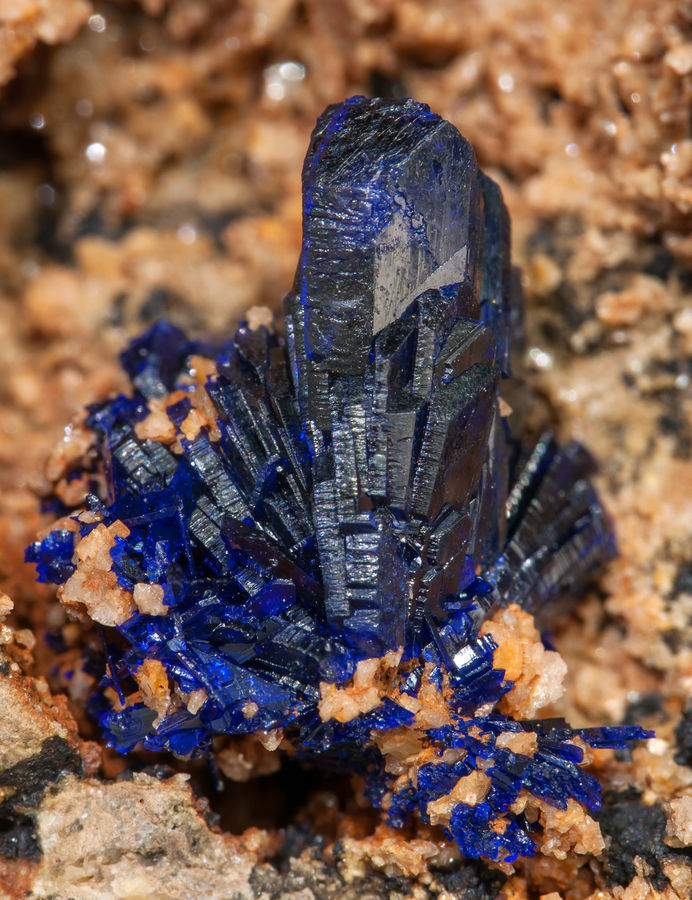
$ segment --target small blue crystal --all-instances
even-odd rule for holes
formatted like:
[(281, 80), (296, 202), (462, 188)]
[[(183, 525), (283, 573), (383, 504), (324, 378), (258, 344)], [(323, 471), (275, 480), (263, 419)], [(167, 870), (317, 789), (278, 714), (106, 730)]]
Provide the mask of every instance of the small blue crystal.
[[(482, 765), (488, 791), (476, 805), (457, 804), (446, 826), (464, 854), (510, 861), (535, 852), (535, 826), (511, 810), (522, 791), (561, 810), (571, 798), (595, 811), (600, 804), (598, 783), (583, 768), (575, 737), (594, 747), (617, 747), (646, 735), (636, 727), (573, 730), (561, 720), (516, 721), (493, 710), (513, 685), (493, 665), (497, 643), (480, 629), (487, 616), (513, 602), (543, 619), (557, 598), (574, 589), (615, 551), (609, 522), (587, 478), (590, 459), (577, 444), (560, 449), (549, 434), (527, 451), (500, 413), (498, 396), (521, 340), (521, 298), (509, 253), (509, 219), (498, 187), (478, 169), (472, 148), (453, 127), (420, 103), (354, 98), (326, 110), (313, 133), (303, 172), (303, 241), (294, 286), (285, 303), (285, 339), (242, 324), (233, 340), (215, 349), (192, 341), (171, 325), (159, 322), (121, 355), (133, 392), (91, 407), (86, 424), (94, 432), (108, 494), (86, 500), (102, 527), (124, 522), (128, 533), (114, 540), (111, 569), (122, 589), (160, 585), (164, 612), (137, 612), (118, 625), (119, 643), (107, 646), (108, 667), (92, 705), (110, 744), (125, 753), (136, 745), (188, 755), (207, 752), (214, 737), (281, 730), (299, 759), (363, 773), (370, 802), (385, 807), (391, 824), (399, 827), (414, 813), (429, 822), (428, 806)], [(417, 728), (414, 708), (425, 684), (447, 700), (448, 724), (418, 731), (418, 738), (432, 754), (403, 787), (386, 768), (383, 735)], [(320, 715), (322, 696), (357, 677), (362, 660), (392, 664), (390, 696), (344, 721)], [(75, 572), (75, 534), (58, 528), (26, 551), (41, 580), (65, 583)], [(133, 694), (145, 660), (160, 663), (180, 696), (201, 696), (196, 706), (179, 702), (160, 718)], [(176, 440), (140, 438), (141, 425), (154, 407), (165, 411)], [(498, 737), (529, 732), (536, 741), (533, 755), (512, 752)], [(195, 387), (192, 355), (213, 360), (213, 373)], [(104, 700), (107, 688), (115, 688), (122, 701), (117, 710)], [(204, 414), (198, 429), (188, 427), (192, 413)], [(96, 525), (78, 520), (82, 538)]]
[(26, 561), (35, 564), (39, 581), (58, 584), (64, 583), (74, 572), (76, 567), (73, 561), (75, 542), (74, 532), (59, 528), (51, 531), (40, 541), (36, 541), (26, 550), (25, 557)]

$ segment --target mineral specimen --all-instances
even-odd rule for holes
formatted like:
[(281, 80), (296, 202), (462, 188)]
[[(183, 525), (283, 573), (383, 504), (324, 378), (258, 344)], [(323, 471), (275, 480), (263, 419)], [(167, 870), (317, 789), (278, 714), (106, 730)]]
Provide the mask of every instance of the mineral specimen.
[[(637, 727), (572, 729), (562, 720), (523, 719), (554, 697), (562, 661), (543, 647), (531, 616), (542, 618), (615, 550), (607, 519), (588, 480), (589, 457), (577, 444), (559, 449), (549, 435), (528, 451), (510, 430), (499, 397), (520, 337), (520, 296), (509, 258), (509, 221), (498, 187), (477, 168), (472, 148), (453, 127), (419, 103), (354, 98), (328, 109), (316, 125), (304, 166), (303, 246), (293, 289), (286, 301), (285, 338), (242, 324), (232, 341), (213, 348), (193, 341), (162, 321), (121, 355), (133, 392), (90, 407), (86, 421), (93, 442), (72, 473), (90, 487), (82, 510), (66, 510), (55, 497), (52, 508), (63, 516), (52, 531), (26, 551), (42, 579), (58, 583), (66, 608), (103, 626), (104, 659), (100, 693), (91, 703), (111, 745), (125, 753), (137, 745), (184, 755), (206, 753), (215, 734), (248, 735), (307, 762), (361, 772), (369, 797), (398, 826), (414, 815), (451, 833), (464, 855), (506, 861), (532, 854), (554, 810), (599, 809), (599, 784), (580, 766), (589, 747), (617, 747), (647, 734)], [(529, 682), (525, 675), (529, 658), (543, 662), (542, 675)]]

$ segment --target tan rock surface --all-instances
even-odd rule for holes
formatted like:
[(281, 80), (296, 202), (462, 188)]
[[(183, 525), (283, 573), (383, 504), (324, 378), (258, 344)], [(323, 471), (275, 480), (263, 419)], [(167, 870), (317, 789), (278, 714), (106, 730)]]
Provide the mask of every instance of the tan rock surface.
[(162, 900), (195, 900), (230, 897), (249, 898), (253, 896), (248, 880), (255, 857), (249, 848), (240, 841), (211, 832), (196, 806), (185, 776), (180, 775), (163, 782), (144, 775), (134, 775), (132, 781), (106, 784), (91, 780), (65, 779), (56, 792), (45, 798), (37, 817), (37, 829), (44, 855), (35, 877), (32, 896), (45, 900), (56, 896), (81, 900), (136, 900), (140, 898), (156, 897)]

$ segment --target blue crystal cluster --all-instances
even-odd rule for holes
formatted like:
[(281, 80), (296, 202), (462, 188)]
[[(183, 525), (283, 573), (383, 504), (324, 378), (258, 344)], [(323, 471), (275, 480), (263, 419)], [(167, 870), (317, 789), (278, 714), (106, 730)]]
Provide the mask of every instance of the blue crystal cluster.
[[(121, 355), (133, 391), (90, 408), (87, 421), (99, 450), (82, 463), (80, 474), (105, 474), (108, 495), (89, 494), (75, 528), (58, 528), (26, 551), (42, 580), (67, 583), (79, 567), (74, 547), (96, 527), (124, 523), (127, 536), (117, 536), (109, 555), (119, 588), (128, 595), (139, 585), (161, 586), (164, 608), (158, 615), (136, 611), (105, 634), (108, 662), (94, 706), (109, 743), (124, 753), (137, 745), (187, 755), (207, 752), (213, 737), (283, 730), (284, 744), (301, 759), (363, 773), (370, 799), (398, 826), (414, 814), (429, 822), (429, 804), (449, 794), (460, 779), (480, 770), (488, 780), (482, 800), (454, 805), (445, 826), (466, 856), (508, 860), (535, 852), (539, 819), (516, 812), (520, 796), (563, 809), (571, 799), (597, 810), (599, 785), (580, 765), (584, 745), (613, 748), (646, 735), (638, 727), (573, 730), (561, 720), (517, 721), (494, 708), (513, 685), (493, 663), (497, 645), (481, 625), (510, 602), (544, 618), (556, 600), (571, 591), (615, 550), (608, 522), (589, 482), (587, 454), (574, 444), (560, 450), (548, 435), (528, 453), (510, 431), (498, 399), (521, 328), (520, 296), (509, 259), (509, 221), (498, 187), (478, 169), (472, 149), (453, 126), (419, 103), (353, 98), (326, 110), (313, 134), (303, 170), (303, 245), (293, 288), (285, 303), (285, 337), (242, 325), (231, 342), (211, 348), (189, 340), (170, 324), (159, 323)], [(359, 662), (396, 654), (378, 704), (351, 717), (324, 716), (324, 686), (351, 686)], [(160, 715), (137, 694), (137, 675), (151, 659), (161, 664), (178, 697), (202, 697), (192, 708), (179, 699)], [(392, 774), (385, 737), (416, 733), (416, 777)], [(439, 728), (422, 725), (415, 703), (431, 688), (442, 698), (449, 714)], [(139, 427), (155, 408), (164, 412), (172, 432), (167, 439), (142, 437)], [(533, 734), (532, 753), (513, 752), (508, 735)], [(213, 361), (202, 387), (192, 376), (199, 357)], [(196, 410), (199, 427), (186, 427)]]

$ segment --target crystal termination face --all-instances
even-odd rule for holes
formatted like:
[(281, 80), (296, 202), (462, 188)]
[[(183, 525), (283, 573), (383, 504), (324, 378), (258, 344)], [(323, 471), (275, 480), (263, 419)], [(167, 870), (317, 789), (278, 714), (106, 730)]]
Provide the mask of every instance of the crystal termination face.
[[(473, 150), (453, 126), (419, 103), (353, 98), (327, 109), (313, 133), (303, 171), (303, 243), (293, 288), (285, 303), (285, 337), (241, 326), (232, 341), (213, 347), (194, 342), (168, 323), (159, 323), (121, 355), (133, 391), (90, 407), (85, 424), (92, 446), (67, 476), (87, 484), (83, 508), (65, 509), (56, 494), (48, 504), (61, 518), (49, 535), (26, 550), (42, 581), (56, 581), (65, 608), (100, 624), (104, 641), (100, 688), (90, 705), (110, 744), (125, 754), (136, 745), (186, 756), (207, 753), (215, 735), (245, 735), (308, 762), (363, 774), (369, 799), (398, 827), (412, 816), (445, 829), (465, 855), (509, 862), (539, 849), (547, 811), (581, 805), (585, 822), (600, 805), (599, 784), (580, 766), (589, 747), (617, 747), (646, 735), (639, 727), (572, 729), (563, 720), (534, 718), (540, 699), (518, 702), (523, 646), (552, 661), (533, 625), (615, 552), (608, 520), (588, 480), (589, 457), (577, 444), (561, 448), (547, 435), (531, 450), (510, 430), (499, 399), (520, 337), (521, 299), (509, 258), (509, 219), (498, 187), (478, 169)], [(552, 667), (540, 684), (543, 700), (551, 698)]]

